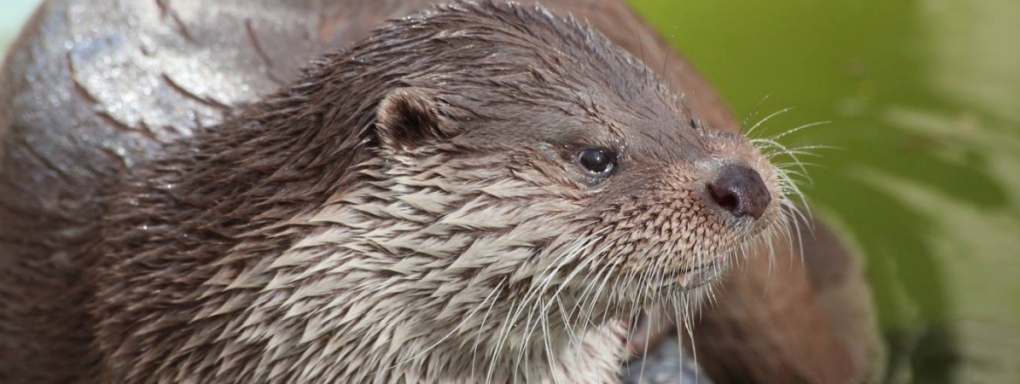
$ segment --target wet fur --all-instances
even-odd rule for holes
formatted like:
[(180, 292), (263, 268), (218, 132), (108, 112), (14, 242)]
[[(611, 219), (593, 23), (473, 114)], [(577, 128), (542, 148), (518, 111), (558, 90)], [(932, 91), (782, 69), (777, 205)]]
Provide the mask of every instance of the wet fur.
[[(107, 189), (106, 213), (90, 251), (98, 260), (87, 278), (96, 291), (90, 312), (98, 322), (96, 342), (104, 382), (492, 382), (614, 382), (623, 353), (622, 320), (660, 299), (686, 301), (722, 270), (715, 257), (729, 257), (785, 218), (775, 206), (756, 224), (715, 214), (698, 192), (718, 164), (737, 161), (758, 169), (776, 197), (783, 193), (770, 163), (744, 138), (707, 129), (646, 68), (590, 28), (537, 9), (501, 3), (459, 4), (392, 22), (348, 51), (324, 57), (298, 82), (222, 124), (175, 144), (164, 156)], [(605, 181), (579, 171), (570, 156), (591, 143), (613, 148), (621, 153), (621, 168)]]

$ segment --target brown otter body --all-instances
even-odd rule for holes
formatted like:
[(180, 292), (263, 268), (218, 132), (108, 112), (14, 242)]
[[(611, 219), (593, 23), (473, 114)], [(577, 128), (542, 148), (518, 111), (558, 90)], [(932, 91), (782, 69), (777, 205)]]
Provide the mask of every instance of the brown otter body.
[[(133, 377), (140, 380), (152, 380), (152, 376), (138, 377), (137, 373), (163, 372), (155, 377), (166, 380), (186, 378), (189, 374), (198, 374), (215, 369), (220, 378), (283, 380), (301, 378), (355, 377), (358, 373), (349, 371), (345, 365), (302, 364), (302, 373), (280, 367), (293, 367), (293, 362), (323, 361), (314, 358), (337, 357), (329, 353), (345, 353), (344, 356), (353, 356), (365, 349), (351, 349), (353, 345), (341, 343), (343, 337), (363, 336), (358, 340), (416, 340), (427, 344), (414, 350), (423, 351), (434, 345), (449, 351), (448, 346), (467, 341), (457, 332), (485, 327), (470, 322), (486, 318), (485, 313), (491, 313), (488, 307), (475, 313), (480, 316), (461, 316), (458, 320), (468, 322), (453, 324), (449, 332), (439, 332), (440, 340), (430, 340), (419, 335), (392, 335), (394, 328), (415, 330), (413, 324), (421, 324), (421, 319), (408, 314), (411, 326), (384, 329), (366, 329), (339, 334), (328, 327), (332, 320), (342, 324), (353, 310), (364, 314), (380, 313), (374, 311), (386, 308), (351, 308), (342, 302), (344, 297), (333, 295), (329, 304), (316, 301), (330, 295), (329, 291), (337, 281), (330, 281), (330, 278), (340, 278), (339, 284), (350, 284), (351, 274), (344, 275), (335, 269), (315, 270), (325, 268), (331, 256), (339, 257), (335, 252), (333, 254), (320, 248), (335, 243), (370, 246), (372, 242), (358, 243), (350, 239), (373, 239), (370, 233), (358, 233), (359, 227), (392, 228), (394, 214), (410, 214), (409, 208), (429, 210), (426, 207), (409, 202), (415, 195), (419, 204), (422, 198), (442, 199), (444, 196), (436, 196), (428, 188), (448, 194), (445, 196), (454, 205), (487, 197), (485, 205), (506, 216), (504, 221), (537, 222), (528, 213), (499, 211), (498, 197), (511, 201), (510, 198), (527, 199), (549, 195), (549, 190), (534, 190), (537, 186), (565, 188), (564, 185), (575, 188), (574, 196), (562, 196), (564, 189), (554, 190), (556, 198), (547, 206), (539, 204), (536, 209), (543, 210), (543, 219), (548, 225), (555, 225), (547, 231), (562, 230), (563, 228), (584, 228), (583, 226), (564, 225), (553, 220), (556, 212), (578, 212), (579, 181), (566, 179), (574, 184), (564, 184), (564, 179), (541, 179), (548, 176), (549, 164), (521, 164), (521, 158), (535, 157), (536, 149), (525, 145), (516, 157), (498, 159), (496, 164), (482, 162), (484, 155), (513, 154), (512, 148), (485, 146), (496, 142), (507, 146), (502, 137), (482, 134), (485, 130), (453, 124), (468, 120), (464, 116), (450, 112), (453, 109), (438, 109), (478, 105), (465, 104), (465, 101), (456, 99), (464, 94), (435, 94), (435, 87), (409, 87), (414, 89), (392, 93), (392, 89), (370, 89), (388, 96), (358, 94), (365, 97), (367, 104), (359, 107), (372, 107), (374, 98), (392, 101), (383, 111), (399, 112), (389, 114), (368, 113), (350, 114), (355, 119), (375, 118), (376, 116), (397, 116), (391, 120), (381, 119), (398, 134), (367, 139), (368, 143), (378, 143), (381, 152), (370, 152), (383, 157), (388, 147), (393, 153), (401, 153), (393, 148), (411, 152), (424, 158), (410, 157), (421, 162), (395, 162), (407, 166), (414, 163), (416, 166), (429, 165), (428, 171), (446, 177), (463, 173), (471, 175), (470, 170), (485, 166), (500, 169), (513, 165), (510, 174), (520, 172), (521, 181), (533, 184), (500, 184), (485, 185), (480, 180), (492, 182), (507, 173), (499, 173), (499, 176), (473, 175), (468, 180), (440, 180), (441, 184), (427, 185), (435, 180), (410, 179), (411, 184), (386, 184), (394, 181), (393, 174), (384, 174), (380, 180), (378, 170), (371, 167), (382, 167), (388, 164), (373, 164), (371, 161), (356, 161), (356, 154), (366, 154), (355, 150), (358, 146), (343, 140), (363, 138), (355, 135), (288, 137), (297, 142), (258, 140), (271, 137), (259, 135), (260, 131), (247, 125), (278, 128), (284, 126), (294, 129), (298, 127), (286, 123), (303, 122), (306, 129), (309, 125), (324, 129), (337, 126), (328, 123), (338, 123), (339, 129), (363, 129), (366, 122), (338, 120), (341, 114), (329, 113), (331, 107), (319, 105), (317, 109), (299, 102), (308, 100), (302, 98), (311, 96), (304, 92), (319, 92), (314, 87), (299, 85), (290, 88), (290, 92), (261, 104), (262, 107), (270, 106), (270, 110), (281, 114), (249, 112), (244, 116), (219, 127), (239, 135), (247, 134), (251, 137), (220, 137), (200, 129), (195, 152), (186, 146), (175, 146), (173, 160), (142, 165), (136, 163), (141, 158), (128, 154), (148, 151), (147, 145), (107, 147), (103, 144), (100, 152), (114, 157), (125, 156), (124, 167), (134, 173), (127, 179), (136, 181), (130, 185), (118, 185), (110, 188), (125, 199), (110, 201), (113, 214), (105, 225), (105, 241), (100, 247), (108, 247), (108, 252), (96, 252), (93, 255), (122, 255), (100, 262), (95, 274), (88, 277), (99, 283), (86, 287), (83, 292), (79, 287), (55, 295), (57, 299), (35, 300), (36, 303), (27, 306), (23, 301), (6, 301), (1, 320), (4, 319), (4, 332), (12, 332), (0, 336), (22, 345), (22, 348), (8, 348), (0, 350), (6, 356), (14, 356), (4, 362), (29, 361), (28, 368), (25, 364), (13, 363), (16, 368), (0, 369), (0, 377), (30, 378), (51, 375), (64, 378), (89, 377), (92, 374), (82, 367), (89, 366), (90, 359), (81, 359), (83, 347), (91, 337), (87, 331), (95, 326), (90, 324), (97, 319), (101, 330), (97, 349), (103, 352), (92, 357), (103, 362), (106, 377)], [(615, 358), (606, 333), (612, 329), (600, 328), (565, 336), (568, 339), (577, 337), (577, 343), (564, 343), (547, 333), (546, 327), (562, 330), (570, 321), (563, 321), (561, 324), (539, 324), (536, 320), (523, 320), (524, 334), (506, 334), (503, 344), (509, 345), (510, 349), (492, 346), (491, 352), (498, 351), (497, 354), (514, 351), (527, 358), (554, 363), (541, 357), (547, 347), (567, 345), (594, 345), (602, 352), (597, 357), (581, 353), (575, 357), (581, 362), (570, 365), (577, 380), (576, 371), (593, 374), (592, 378), (606, 379), (606, 370), (611, 369)], [(30, 254), (46, 246), (60, 251), (36, 259), (21, 258), (5, 252), (5, 262), (15, 261), (14, 267), (5, 269), (6, 273), (17, 272), (19, 277), (4, 280), (36, 282), (37, 280), (56, 285), (76, 281), (75, 265), (89, 264), (87, 255), (76, 255), (74, 244), (33, 243), (28, 241), (13, 241), (19, 234), (32, 232), (27, 224), (5, 224), (4, 241), (9, 252)], [(615, 104), (631, 107), (629, 101), (620, 103), (621, 95), (656, 95), (649, 100), (638, 97), (650, 111), (658, 112), (659, 118), (678, 112), (671, 120), (685, 122), (689, 114), (686, 111), (675, 111), (663, 107), (662, 93), (654, 90), (653, 83), (602, 85), (595, 88), (608, 88), (611, 92), (586, 92), (597, 107), (615, 101)], [(63, 215), (57, 215), (36, 225), (68, 228), (87, 226), (79, 221), (90, 216), (93, 219), (98, 216), (96, 213), (73, 213), (77, 208), (80, 212), (92, 212), (95, 205), (90, 203), (77, 206), (66, 203), (75, 201), (73, 197), (61, 197), (53, 206), (62, 209)], [(224, 108), (216, 102), (218, 95), (194, 92), (194, 89), (181, 84), (181, 77), (166, 76), (169, 87), (190, 97), (189, 102), (198, 102), (199, 107), (191, 107), (200, 112), (194, 115), (194, 123), (201, 126), (208, 117), (202, 111)], [(520, 372), (544, 372), (554, 376), (558, 369), (550, 363), (550, 367), (533, 367), (508, 373), (490, 367), (506, 368), (500, 363), (500, 356), (486, 356), (483, 348), (480, 358), (473, 354), (470, 367), (494, 376), (494, 381), (501, 381)], [(606, 111), (590, 111), (592, 116), (601, 116), (604, 124), (616, 123), (618, 130), (633, 129), (643, 132), (657, 132), (668, 128), (641, 126), (642, 118), (655, 117), (657, 114), (639, 110), (644, 115), (630, 111), (625, 119)], [(82, 296), (93, 296), (92, 287), (97, 287), (101, 299), (94, 306), (96, 317), (69, 317), (72, 322), (65, 325), (72, 333), (62, 334), (61, 327), (55, 325), (64, 321), (66, 310), (77, 306)], [(89, 178), (88, 172), (93, 174), (117, 173), (116, 166), (112, 169), (91, 169), (85, 173), (56, 161), (47, 151), (40, 159), (50, 159), (49, 166), (62, 172), (57, 178), (73, 186), (75, 181)], [(421, 239), (411, 237), (396, 240), (393, 250), (375, 243), (374, 247), (383, 247), (378, 252), (405, 255), (409, 244), (419, 250), (430, 249), (427, 255), (442, 260), (441, 244), (420, 244)], [(452, 224), (455, 227), (473, 228), (485, 238), (512, 232), (522, 224), (499, 224), (507, 227), (496, 227), (491, 220), (467, 221)], [(449, 139), (459, 137), (465, 141), (465, 146), (479, 152), (474, 154), (482, 157), (468, 157), (468, 160), (445, 158), (440, 155), (448, 152), (459, 153), (448, 148), (436, 148), (432, 139)], [(137, 142), (130, 139), (126, 142), (149, 143), (173, 138), (175, 133), (159, 129), (160, 126), (144, 118), (132, 121), (145, 129), (139, 130), (145, 137)], [(425, 370), (438, 375), (438, 364), (434, 358), (424, 359), (416, 354), (399, 361), (406, 364), (400, 371), (405, 375)], [(160, 2), (161, 17), (169, 21), (176, 20), (185, 37), (192, 39), (202, 34), (179, 22), (182, 17), (174, 7)], [(111, 94), (89, 94), (90, 86), (102, 80), (89, 77), (74, 78), (78, 86), (74, 90), (100, 103)], [(132, 122), (130, 110), (107, 108), (98, 115), (103, 122)], [(559, 270), (535, 266), (523, 272), (503, 275), (509, 282), (512, 276), (520, 279), (517, 287), (535, 287), (535, 279), (520, 278), (538, 274), (535, 271)], [(322, 118), (317, 124), (309, 124), (304, 120), (280, 120), (282, 112), (294, 112), (286, 108), (307, 108), (307, 118), (315, 116)], [(622, 76), (617, 70), (596, 78), (594, 73), (586, 74), (592, 78), (581, 76), (583, 81), (571, 82), (575, 91), (589, 79), (597, 84), (601, 78), (620, 76), (614, 80), (636, 79), (644, 81), (644, 77)], [(17, 174), (16, 164), (33, 164), (19, 157), (19, 151), (4, 152), (7, 157), (4, 163), (7, 174)], [(231, 164), (237, 166), (238, 174), (219, 172), (202, 176), (203, 164)], [(538, 239), (528, 243), (514, 244), (515, 249), (554, 249), (555, 239)], [(8, 331), (14, 327), (23, 330), (39, 327), (32, 337), (37, 339), (59, 341), (59, 342), (25, 343), (24, 338), (15, 339), (10, 335), (24, 332)], [(248, 24), (259, 58), (277, 58), (272, 52), (272, 44), (259, 45), (256, 30)], [(589, 301), (588, 312), (599, 310), (622, 312), (615, 300)], [(34, 274), (18, 271), (42, 271), (52, 262), (59, 268), (67, 269), (67, 273), (39, 279)], [(490, 294), (502, 285), (499, 279), (478, 279), (483, 284), (478, 287), (492, 288), (484, 292), (481, 289), (472, 292)], [(603, 221), (603, 223), (623, 222), (622, 217), (615, 217), (605, 212), (600, 216), (588, 211), (586, 217)], [(402, 194), (387, 196), (383, 193), (355, 186), (363, 186), (367, 179), (376, 187), (386, 190), (398, 189)], [(401, 175), (422, 175), (423, 168), (386, 168)], [(419, 135), (420, 130), (403, 130), (409, 123), (432, 122), (436, 124), (426, 126), (425, 135)], [(488, 116), (489, 122), (519, 122), (519, 116)], [(582, 105), (577, 100), (558, 100), (566, 104), (556, 106), (556, 110), (562, 113), (571, 106)], [(534, 349), (515, 347), (512, 344), (528, 338), (542, 344), (531, 345)], [(669, 148), (658, 150), (651, 159), (662, 160), (671, 157)], [(266, 153), (279, 153), (270, 149), (289, 149), (292, 156), (275, 158)], [(199, 155), (196, 160), (177, 162), (193, 153), (216, 155), (214, 160)], [(133, 199), (141, 198), (146, 207), (159, 207), (150, 211), (138, 211)], [(24, 136), (30, 145), (24, 148), (39, 150), (46, 147), (38, 142), (32, 142), (31, 135)], [(474, 297), (474, 303), (495, 303), (497, 296)], [(5, 212), (13, 215), (26, 210), (24, 206), (7, 206)], [(480, 220), (471, 213), (492, 214), (493, 212), (474, 212), (466, 209), (464, 219)], [(540, 174), (521, 172), (529, 169), (526, 165), (542, 166)], [(81, 52), (68, 56), (73, 70), (75, 69), (75, 61), (82, 58)], [(369, 348), (368, 351), (380, 352), (377, 345), (358, 344), (356, 348)], [(486, 192), (482, 195), (457, 183), (470, 184)], [(322, 23), (330, 28), (319, 29), (320, 36), (328, 35), (335, 25)], [(493, 103), (501, 100), (498, 95), (487, 94), (485, 100)], [(402, 272), (399, 269), (386, 272), (386, 278), (394, 278)], [(694, 148), (711, 153), (713, 148), (698, 143)], [(499, 76), (487, 77), (491, 87), (499, 84)], [(479, 132), (477, 137), (459, 135), (461, 130)], [(414, 266), (414, 257), (406, 257), (404, 269)], [(524, 290), (519, 292), (524, 298), (541, 296), (527, 294), (539, 291)], [(705, 136), (710, 145), (713, 141), (726, 142), (710, 134)], [(276, 260), (290, 260), (263, 265), (271, 254)], [(150, 176), (166, 183), (146, 185)], [(509, 318), (515, 311), (527, 315), (535, 312), (502, 310)], [(16, 293), (18, 285), (6, 285), (3, 290)], [(434, 276), (436, 282), (449, 282), (449, 276)], [(328, 62), (320, 72), (313, 71), (312, 77), (328, 72)], [(498, 254), (514, 254), (503, 244)], [(336, 209), (325, 214), (307, 208)], [(49, 359), (61, 361), (47, 365), (35, 363)], [(332, 100), (345, 100), (342, 93), (332, 94)], [(590, 299), (591, 295), (577, 294), (574, 300)], [(375, 361), (377, 355), (368, 355), (367, 360), (382, 365), (382, 361)], [(151, 258), (153, 255), (172, 254), (173, 258)], [(438, 301), (450, 303), (450, 297), (439, 295)], [(150, 48), (145, 54), (158, 55), (160, 50)], [(259, 145), (279, 145), (292, 147), (260, 148)], [(449, 377), (450, 381), (472, 381), (466, 378)], [(115, 129), (131, 129), (131, 125), (110, 126)], [(78, 185), (87, 193), (90, 181)], [(684, 164), (693, 164), (690, 157), (679, 159)], [(68, 238), (79, 236), (72, 232), (59, 234)], [(463, 361), (443, 360), (446, 364), (463, 364)], [(528, 124), (507, 124), (519, 130)], [(608, 206), (625, 208), (626, 205), (609, 202)], [(560, 215), (578, 219), (586, 216), (572, 214)], [(416, 285), (423, 290), (435, 289), (435, 286)], [(655, 201), (649, 195), (635, 201)], [(255, 294), (272, 287), (272, 294)], [(359, 254), (370, 254), (371, 249), (361, 248)], [(557, 123), (569, 123), (563, 119), (546, 119)], [(305, 147), (300, 144), (317, 143), (320, 147)], [(29, 375), (18, 374), (19, 369), (29, 369)], [(611, 242), (625, 245), (626, 240), (614, 239)], [(463, 250), (447, 243), (447, 250)], [(287, 166), (278, 167), (273, 160), (287, 163)], [(396, 211), (380, 210), (378, 203)], [(398, 118), (411, 112), (414, 119)], [(463, 312), (446, 313), (445, 316), (455, 317)], [(566, 262), (563, 269), (579, 267)], [(407, 224), (408, 217), (400, 217), (399, 223)], [(511, 361), (532, 361), (514, 356)], [(29, 188), (30, 182), (18, 185), (18, 188)], [(351, 211), (352, 203), (364, 209)], [(531, 337), (535, 333), (546, 335), (548, 338)], [(330, 155), (341, 156), (334, 164), (327, 160), (337, 160), (338, 158), (329, 158)], [(632, 180), (629, 185), (640, 185), (640, 180)], [(722, 155), (733, 156), (734, 152), (722, 151)], [(255, 188), (260, 182), (271, 187)], [(399, 311), (384, 312), (399, 317)], [(59, 358), (61, 352), (74, 358)], [(500, 324), (497, 320), (484, 321), (489, 324)], [(644, 243), (636, 242), (649, 249), (647, 238)], [(78, 140), (95, 140), (83, 135)], [(647, 143), (639, 148), (656, 148)], [(288, 313), (279, 313), (280, 308), (288, 308)], [(592, 62), (606, 62), (598, 56)], [(376, 284), (401, 280), (380, 280)], [(350, 200), (365, 199), (357, 205)], [(49, 306), (62, 307), (63, 310), (52, 310)], [(477, 121), (486, 116), (470, 116)], [(212, 262), (206, 257), (213, 254), (216, 257)], [(363, 165), (369, 168), (366, 170), (352, 166)], [(28, 321), (11, 321), (11, 319), (32, 319)], [(128, 138), (138, 133), (125, 132)], [(518, 144), (534, 143), (523, 139)], [(283, 332), (273, 327), (284, 325)], [(81, 12), (81, 9), (71, 9), (70, 13)], [(510, 105), (517, 99), (504, 100)], [(633, 72), (629, 66), (618, 67)], [(221, 290), (223, 294), (214, 294), (209, 292)], [(415, 108), (415, 106), (432, 106), (432, 108)], [(11, 127), (18, 130), (20, 126), (14, 123)], [(232, 315), (244, 312), (246, 317)], [(546, 128), (562, 130), (562, 126)], [(301, 271), (299, 265), (311, 269)], [(524, 192), (536, 195), (515, 195)], [(117, 214), (130, 211), (129, 216)], [(674, 141), (681, 143), (690, 137)], [(12, 184), (5, 184), (5, 188), (13, 188)], [(586, 248), (588, 254), (598, 254)], [(401, 300), (411, 300), (413, 297), (403, 297)], [(445, 372), (465, 372), (454, 369)], [(331, 318), (329, 310), (336, 310)], [(500, 192), (504, 189), (518, 192)], [(683, 127), (695, 131), (696, 127)], [(336, 224), (343, 228), (330, 228)], [(430, 232), (430, 236), (443, 237)], [(609, 281), (608, 274), (601, 276)], [(564, 295), (569, 305), (569, 295)], [(377, 319), (382, 324), (386, 318)], [(339, 79), (343, 74), (334, 73)], [(426, 81), (425, 85), (437, 85)], [(440, 128), (452, 128), (450, 132)], [(697, 258), (689, 258), (688, 261), (696, 261)], [(398, 302), (382, 303), (398, 305)], [(555, 319), (555, 317), (543, 317), (543, 319)], [(156, 346), (156, 350), (150, 350), (150, 346)], [(536, 233), (543, 232), (531, 227)], [(583, 132), (598, 132), (592, 129)], [(606, 141), (603, 146), (612, 146)], [(509, 84), (520, 84), (512, 80)], [(312, 157), (301, 157), (298, 153)], [(130, 206), (126, 211), (123, 204)], [(499, 334), (499, 328), (492, 332)], [(675, 130), (682, 125), (674, 125)], [(56, 140), (55, 145), (63, 145)], [(620, 168), (621, 173), (628, 168)], [(547, 285), (552, 287), (567, 285)], [(273, 300), (283, 300), (283, 302), (273, 302)], [(339, 220), (336, 217), (351, 219)], [(486, 365), (483, 362), (496, 362)], [(294, 332), (301, 332), (297, 337)]]

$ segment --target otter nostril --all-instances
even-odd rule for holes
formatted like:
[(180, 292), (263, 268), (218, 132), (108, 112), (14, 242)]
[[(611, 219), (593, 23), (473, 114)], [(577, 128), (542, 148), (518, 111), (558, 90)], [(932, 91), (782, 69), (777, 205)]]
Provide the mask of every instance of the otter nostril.
[(771, 201), (771, 195), (763, 180), (757, 172), (747, 167), (734, 165), (726, 165), (718, 174), (715, 181), (707, 184), (707, 191), (712, 200), (722, 208), (737, 217), (751, 216), (756, 219), (761, 218)]
[(728, 211), (733, 212), (739, 210), (739, 198), (736, 191), (726, 186), (721, 186), (717, 184), (709, 184), (708, 189), (709, 193), (714, 201), (721, 207)]

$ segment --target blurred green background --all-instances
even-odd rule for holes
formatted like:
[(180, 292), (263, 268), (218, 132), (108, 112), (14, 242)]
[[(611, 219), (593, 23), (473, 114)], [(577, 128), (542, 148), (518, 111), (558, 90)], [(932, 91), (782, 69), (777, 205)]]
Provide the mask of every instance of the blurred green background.
[(780, 109), (794, 108), (767, 123), (772, 135), (807, 123), (827, 121), (831, 123), (783, 138), (787, 145), (828, 145), (839, 149), (814, 151), (821, 156), (804, 160), (818, 165), (809, 169), (813, 184), (806, 191), (813, 206), (838, 226), (864, 257), (889, 350), (887, 382), (946, 383), (1020, 383), (1020, 0), (848, 0), (696, 1), (640, 0), (633, 3), (698, 66), (729, 102), (738, 117), (748, 116), (751, 124)]
[[(835, 0), (707, 1), (631, 0), (637, 9), (649, 18), (710, 79), (739, 116), (752, 125), (768, 115), (787, 108), (791, 110), (767, 121), (761, 135), (774, 135), (808, 123), (829, 122), (782, 138), (785, 145), (824, 145), (836, 148), (814, 150), (818, 157), (806, 158), (812, 182), (806, 192), (814, 209), (837, 226), (864, 259), (879, 310), (879, 318), (889, 350), (886, 381), (896, 383), (1020, 383), (1020, 0)], [(34, 6), (36, 0), (3, 0), (0, 6), (0, 47), (5, 47)]]

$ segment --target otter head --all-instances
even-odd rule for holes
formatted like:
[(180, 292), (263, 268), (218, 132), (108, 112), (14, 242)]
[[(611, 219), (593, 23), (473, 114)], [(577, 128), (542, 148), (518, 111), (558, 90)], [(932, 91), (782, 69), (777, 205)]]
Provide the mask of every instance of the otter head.
[[(459, 4), (400, 20), (318, 68), (312, 94), (304, 99), (317, 101), (317, 129), (334, 136), (336, 127), (355, 127), (344, 135), (350, 167), (323, 204), (292, 220), (302, 237), (274, 261), (272, 288), (288, 287), (351, 298), (351, 286), (367, 291), (364, 295), (414, 312), (401, 315), (443, 330), (444, 340), (485, 344), (496, 354), (510, 344), (560, 337), (565, 341), (576, 328), (629, 316), (657, 300), (681, 300), (717, 276), (743, 247), (780, 224), (780, 189), (773, 166), (746, 138), (706, 127), (650, 70), (594, 30), (538, 9), (500, 3), (483, 5)], [(358, 316), (384, 320), (387, 311), (373, 307)], [(540, 320), (547, 332), (536, 332)]]
[(502, 4), (478, 5), (463, 4), (397, 22), (347, 54), (335, 67), (350, 71), (342, 80), (373, 84), (373, 93), (351, 100), (362, 107), (364, 157), (357, 168), (365, 188), (340, 191), (334, 205), (316, 212), (314, 221), (370, 227), (373, 238), (363, 239), (398, 264), (435, 265), (443, 284), (488, 294), (521, 317), (534, 308), (554, 312), (573, 307), (572, 313), (552, 315), (572, 321), (597, 313), (601, 318), (626, 316), (659, 299), (681, 299), (720, 274), (734, 255), (772, 229), (781, 228), (781, 191), (776, 170), (747, 138), (708, 127), (645, 66), (592, 29), (541, 10)]

